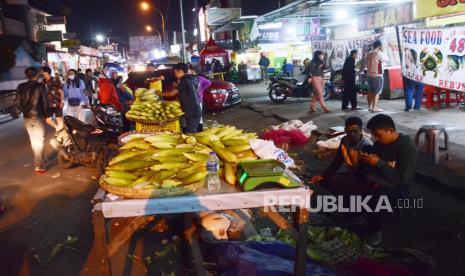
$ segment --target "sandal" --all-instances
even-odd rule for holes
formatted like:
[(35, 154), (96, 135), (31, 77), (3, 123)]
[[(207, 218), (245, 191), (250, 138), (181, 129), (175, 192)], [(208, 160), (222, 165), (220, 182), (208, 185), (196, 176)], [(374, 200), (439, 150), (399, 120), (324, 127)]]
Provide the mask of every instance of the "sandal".
[(34, 171), (36, 175), (41, 175), (47, 172), (47, 170), (43, 168), (39, 167), (36, 167)]

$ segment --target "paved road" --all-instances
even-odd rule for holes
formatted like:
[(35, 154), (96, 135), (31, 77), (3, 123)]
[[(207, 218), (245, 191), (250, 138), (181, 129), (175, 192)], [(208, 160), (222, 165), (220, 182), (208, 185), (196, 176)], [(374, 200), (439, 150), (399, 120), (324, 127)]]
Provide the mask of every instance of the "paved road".
[[(0, 256), (2, 263), (2, 275), (16, 275), (20, 272), (30, 272), (34, 275), (78, 275), (81, 267), (86, 258), (92, 241), (91, 210), (90, 199), (97, 189), (97, 182), (93, 178), (95, 170), (84, 167), (63, 170), (54, 165), (46, 175), (37, 176), (32, 173), (31, 154), (26, 133), (22, 125), (22, 121), (18, 119), (0, 124), (0, 149), (3, 153), (3, 157), (0, 161), (0, 172), (3, 180), (0, 184), (0, 196), (8, 205), (7, 213), (0, 219)], [(413, 247), (422, 249), (433, 255), (438, 263), (438, 275), (461, 275), (458, 271), (465, 271), (465, 263), (463, 258), (465, 250), (465, 220), (463, 214), (465, 203), (460, 195), (445, 191), (420, 179), (414, 189), (414, 197), (423, 197), (425, 205), (423, 209), (407, 210), (400, 221), (393, 222), (387, 229), (385, 236), (385, 246)], [(213, 119), (251, 131), (258, 131), (267, 126), (281, 122), (270, 112), (256, 112), (245, 106), (235, 107), (222, 112), (206, 115), (207, 119)], [(308, 104), (303, 100), (283, 106), (273, 105), (265, 96), (265, 87), (250, 86), (240, 87), (245, 101), (258, 103), (265, 111), (286, 110), (290, 113), (298, 112), (306, 114), (304, 107)], [(59, 252), (56, 258), (41, 268), (33, 258), (35, 253), (43, 260), (47, 259), (55, 244), (64, 240), (68, 234), (79, 237), (79, 254), (68, 251)], [(307, 171), (309, 175), (317, 173), (325, 166), (325, 162), (315, 160), (310, 154), (311, 146), (298, 149), (299, 154), (307, 163)], [(341, 122), (342, 116), (329, 117), (330, 121)], [(319, 114), (317, 120), (323, 124), (325, 117)], [(50, 153), (50, 146), (46, 151)]]

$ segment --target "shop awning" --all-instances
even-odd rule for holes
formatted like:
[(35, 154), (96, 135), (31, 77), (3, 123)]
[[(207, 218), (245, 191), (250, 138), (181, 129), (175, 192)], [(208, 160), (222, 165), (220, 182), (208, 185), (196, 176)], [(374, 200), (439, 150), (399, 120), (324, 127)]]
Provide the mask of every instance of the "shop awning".
[(210, 39), (207, 43), (204, 49), (200, 52), (200, 56), (215, 55), (227, 53), (228, 52), (218, 45), (216, 43), (211, 37)]
[(263, 15), (257, 18), (257, 21), (271, 21), (275, 19), (288, 17), (315, 17), (320, 18), (322, 24), (326, 23), (330, 23), (337, 19), (335, 16), (336, 11), (341, 9), (345, 10), (349, 14), (349, 18), (352, 18), (358, 15), (378, 10), (382, 10), (387, 6), (402, 3), (413, 2), (413, 0), (399, 0), (395, 2), (391, 0), (314, 0), (299, 0), (290, 4)]
[(216, 26), (213, 31), (214, 33), (219, 32), (225, 32), (240, 29), (243, 25), (244, 23), (255, 20), (258, 16), (242, 16), (240, 17), (235, 19), (225, 24), (220, 26)]

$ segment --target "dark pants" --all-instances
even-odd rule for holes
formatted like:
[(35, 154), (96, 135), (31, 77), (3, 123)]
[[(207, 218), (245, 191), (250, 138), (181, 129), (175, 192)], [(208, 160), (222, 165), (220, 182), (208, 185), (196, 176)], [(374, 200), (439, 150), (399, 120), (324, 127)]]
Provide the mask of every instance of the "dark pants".
[(417, 82), (409, 79), (405, 79), (406, 86), (405, 91), (405, 110), (409, 111), (412, 107), (413, 98), (415, 100), (413, 108), (416, 110), (420, 110), (421, 108), (421, 104), (423, 95), (424, 87), (423, 83)]
[[(377, 204), (380, 197), (386, 195), (393, 210), (396, 208), (398, 200), (407, 196), (409, 190), (402, 188), (391, 188), (378, 186), (371, 184), (366, 181), (359, 175), (343, 174), (338, 174), (321, 185), (325, 188), (329, 190), (335, 195), (344, 197), (344, 206), (349, 206), (350, 196), (367, 196), (371, 195), (372, 197), (368, 204), (372, 210), (375, 210)], [(363, 212), (360, 214), (365, 219), (368, 225), (366, 231), (368, 234), (381, 230), (385, 215), (384, 213), (367, 212)]]
[(183, 128), (183, 132), (186, 133), (196, 133), (198, 132), (200, 123), (201, 117), (185, 117), (185, 127)]
[(352, 110), (353, 109), (357, 108), (357, 88), (354, 81), (346, 81), (344, 84), (344, 89), (342, 101), (342, 109), (347, 109), (348, 107), (349, 101), (351, 105)]

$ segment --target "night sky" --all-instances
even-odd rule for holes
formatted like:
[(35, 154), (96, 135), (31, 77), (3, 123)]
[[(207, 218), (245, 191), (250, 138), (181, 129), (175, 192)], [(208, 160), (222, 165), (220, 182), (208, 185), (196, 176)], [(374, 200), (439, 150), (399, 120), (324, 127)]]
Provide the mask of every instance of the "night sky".
[[(84, 41), (90, 39), (91, 35), (91, 27), (94, 37), (96, 33), (103, 33), (111, 37), (123, 40), (127, 40), (130, 34), (145, 34), (145, 24), (149, 24), (157, 28), (161, 33), (161, 20), (158, 13), (146, 13), (140, 10), (138, 4), (139, 0), (29, 0), (30, 5), (46, 11), (53, 15), (63, 15), (67, 16), (67, 26), (68, 32), (73, 32), (77, 33), (77, 38)], [(166, 31), (181, 30), (181, 25), (179, 13), (179, 0), (150, 0), (165, 16)], [(278, 0), (261, 0), (259, 6), (257, 0), (242, 0), (243, 15), (259, 15), (278, 8)], [(194, 7), (194, 0), (183, 0), (185, 21), (186, 30), (193, 26), (194, 14), (191, 9)], [(198, 0), (199, 4), (205, 4), (206, 0)]]

